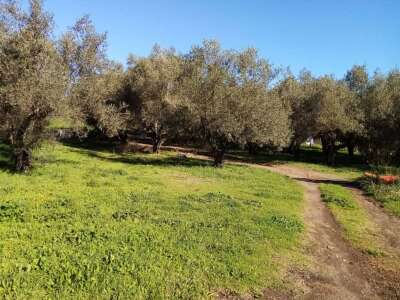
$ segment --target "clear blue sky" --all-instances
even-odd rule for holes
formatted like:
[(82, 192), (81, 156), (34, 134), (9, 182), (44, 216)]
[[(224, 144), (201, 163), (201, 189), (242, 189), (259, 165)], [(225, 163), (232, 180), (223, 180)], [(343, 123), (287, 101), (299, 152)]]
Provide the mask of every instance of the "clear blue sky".
[(99, 31), (108, 31), (109, 57), (124, 63), (129, 53), (140, 55), (147, 55), (155, 42), (164, 47), (174, 46), (179, 52), (187, 51), (191, 45), (199, 43), (204, 39), (214, 38), (219, 40), (225, 48), (242, 49), (249, 46), (256, 47), (262, 55), (276, 65), (289, 66), (296, 73), (305, 67), (317, 75), (328, 73), (341, 77), (352, 64), (366, 64), (371, 71), (380, 68), (383, 72), (395, 67), (400, 67), (400, 0), (227, 0), (147, 0), (143, 1), (129, 0), (45, 0), (46, 8), (54, 13), (57, 25), (56, 32), (60, 32), (73, 24), (76, 19), (84, 14), (90, 15)]

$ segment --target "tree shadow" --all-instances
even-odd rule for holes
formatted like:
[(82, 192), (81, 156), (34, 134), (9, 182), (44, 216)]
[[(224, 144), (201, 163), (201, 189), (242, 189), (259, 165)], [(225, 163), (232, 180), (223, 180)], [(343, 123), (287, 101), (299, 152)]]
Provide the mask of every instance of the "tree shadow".
[[(143, 156), (134, 158), (131, 154), (118, 154), (115, 150), (118, 146), (118, 141), (114, 140), (88, 140), (84, 141), (72, 140), (67, 141), (62, 141), (64, 145), (71, 147), (89, 156), (104, 160), (133, 164), (144, 165), (151, 165), (166, 166), (177, 165), (190, 167), (191, 166), (208, 166), (212, 165), (211, 163), (200, 159), (173, 157), (166, 157), (154, 158), (155, 154), (138, 152)], [(325, 157), (321, 150), (316, 148), (301, 149), (296, 155), (282, 152), (270, 154), (265, 152), (260, 152), (256, 154), (249, 155), (247, 151), (241, 150), (232, 150), (227, 153), (225, 158), (233, 161), (259, 164), (272, 165), (285, 164), (289, 162), (312, 163), (314, 164), (325, 165)], [(368, 165), (363, 162), (361, 156), (357, 155), (350, 157), (345, 153), (339, 152), (336, 158), (336, 163), (333, 167), (337, 169), (346, 168), (350, 168), (362, 172), (371, 169)], [(104, 156), (100, 154), (101, 153), (111, 153), (113, 157)], [(147, 154), (149, 158), (142, 157)]]
[[(31, 172), (22, 173), (16, 171), (13, 161), (13, 157), (11, 147), (1, 140), (0, 141), (0, 171), (8, 172), (8, 173), (24, 175), (29, 175)], [(60, 164), (79, 164), (79, 162), (67, 159), (58, 158), (48, 154), (44, 156), (39, 155), (32, 158), (35, 163), (30, 171), (38, 166), (40, 168), (42, 165), (55, 164), (55, 163)]]
[(12, 163), (12, 154), (11, 149), (8, 145), (4, 143), (0, 140), (0, 170), (3, 171), (10, 172), (14, 172), (14, 167)]
[(140, 156), (135, 156), (135, 154), (118, 154), (107, 149), (101, 148), (96, 147), (96, 150), (82, 148), (69, 145), (72, 147), (74, 152), (81, 154), (104, 161), (137, 165), (148, 166), (154, 166), (169, 167), (173, 166), (178, 167), (207, 167), (212, 166), (212, 163), (209, 161), (199, 159), (191, 158), (184, 156), (180, 157), (178, 156), (170, 156), (164, 157), (157, 154), (147, 153), (140, 153)]
[(92, 139), (88, 139), (80, 140), (75, 138), (71, 138), (69, 139), (65, 139), (58, 141), (64, 145), (72, 148), (85, 150), (92, 151), (99, 151), (103, 152), (114, 153), (115, 149), (118, 144), (116, 141), (109, 139), (111, 140), (105, 140), (97, 139), (99, 140)]
[(71, 148), (76, 152), (84, 155), (105, 161), (138, 165), (163, 166), (202, 167), (208, 167), (213, 165), (210, 161), (188, 157), (183, 152), (181, 157), (177, 151), (176, 156), (167, 156), (167, 157), (157, 154), (145, 152), (133, 152), (121, 153), (115, 150), (120, 146), (120, 141), (112, 139), (84, 140), (80, 141), (75, 139), (71, 139), (62, 141), (62, 144)]
[(361, 186), (361, 184), (357, 181), (338, 180), (330, 179), (314, 179), (299, 177), (293, 177), (293, 179), (302, 182), (320, 184), (329, 184), (338, 185), (347, 188), (360, 188)]
[[(231, 152), (226, 156), (233, 160), (242, 160), (251, 163), (276, 165), (283, 164), (290, 162), (309, 163), (328, 166), (325, 162), (325, 157), (320, 149), (312, 148), (305, 149), (301, 149), (297, 154), (282, 153), (284, 152), (270, 154), (261, 152), (250, 156), (246, 151), (235, 151)], [(351, 157), (345, 153), (339, 152), (336, 157), (336, 163), (332, 167), (337, 169), (346, 168), (350, 168), (362, 172), (370, 170), (370, 166), (365, 163), (360, 155), (355, 155)]]
[(42, 156), (40, 157), (34, 157), (34, 161), (38, 163), (40, 165), (60, 164), (67, 164), (74, 165), (78, 165), (81, 163), (78, 161), (73, 161), (75, 160), (57, 158), (53, 156), (48, 156), (46, 157)]

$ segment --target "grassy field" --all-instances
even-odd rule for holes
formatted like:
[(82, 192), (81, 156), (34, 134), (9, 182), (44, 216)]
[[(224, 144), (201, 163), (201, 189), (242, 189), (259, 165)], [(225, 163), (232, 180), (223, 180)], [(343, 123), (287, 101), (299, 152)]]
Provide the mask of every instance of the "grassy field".
[(141, 154), (121, 155), (64, 146), (59, 144), (48, 144), (35, 153), (35, 166), (29, 175), (19, 175), (9, 171), (6, 159), (8, 152), (4, 145), (0, 147), (0, 297), (18, 299), (70, 298), (75, 299), (87, 298), (114, 299), (134, 298), (139, 299), (195, 299), (212, 297), (219, 290), (241, 293), (247, 292), (258, 293), (263, 287), (280, 287), (287, 262), (302, 260), (300, 248), (304, 226), (302, 220), (302, 189), (289, 179), (267, 171), (248, 167), (227, 165), (223, 170), (210, 167), (207, 162), (177, 158), (176, 154), (148, 155)]

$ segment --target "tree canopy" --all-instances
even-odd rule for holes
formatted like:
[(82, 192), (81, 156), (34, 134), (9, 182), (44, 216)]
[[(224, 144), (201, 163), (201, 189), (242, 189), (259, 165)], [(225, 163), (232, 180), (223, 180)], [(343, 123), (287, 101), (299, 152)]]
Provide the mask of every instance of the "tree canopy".
[(317, 77), (304, 69), (297, 77), (289, 71), (284, 73), (259, 55), (255, 48), (241, 50), (223, 49), (216, 40), (205, 40), (202, 44), (193, 46), (188, 53), (179, 53), (172, 48), (164, 49), (156, 45), (147, 57), (129, 57), (127, 68), (107, 58), (107, 34), (98, 32), (88, 16), (83, 16), (58, 39), (54, 39), (52, 15), (44, 10), (41, 0), (30, 0), (28, 9), (24, 10), (11, 0), (2, 0), (0, 9), (0, 137), (11, 145), (16, 171), (26, 171), (31, 167), (31, 151), (45, 137), (48, 120), (56, 115), (73, 120), (74, 129), (78, 132), (83, 128), (93, 137), (105, 139), (117, 136), (121, 142), (128, 142), (129, 137), (144, 136), (152, 143), (153, 152), (158, 152), (164, 142), (196, 143), (199, 147), (207, 146), (213, 155), (215, 166), (222, 166), (225, 153), (232, 147), (246, 147), (252, 151), (257, 148), (287, 150), (295, 155), (308, 138), (320, 139), (327, 163), (334, 164), (336, 151), (346, 147), (351, 156), (358, 151), (367, 162), (377, 164), (400, 162), (400, 72), (394, 69), (386, 74), (377, 72), (371, 77), (365, 66), (355, 65), (340, 79), (325, 75)]
[(88, 16), (84, 16), (78, 20), (74, 26), (62, 36), (58, 44), (60, 55), (64, 63), (68, 67), (69, 77), (69, 83), (68, 98), (71, 110), (70, 111), (71, 117), (77, 121), (77, 124), (83, 123), (93, 127), (100, 133), (110, 136), (118, 135), (119, 130), (124, 129), (126, 119), (120, 102), (118, 98), (121, 92), (123, 81), (123, 67), (108, 59), (106, 53), (106, 34), (102, 33), (97, 33), (94, 26)]
[(193, 47), (189, 54), (185, 56), (185, 67), (183, 76), (182, 93), (199, 133), (210, 146), (214, 156), (214, 162), (217, 167), (222, 165), (224, 155), (230, 143), (243, 144), (247, 142), (270, 143), (283, 144), (289, 136), (289, 128), (288, 115), (279, 98), (273, 93), (267, 90), (268, 86), (274, 75), (274, 70), (268, 62), (258, 57), (257, 51), (253, 49), (247, 49), (241, 52), (230, 50), (223, 50), (217, 41), (205, 41), (202, 45)]
[(31, 165), (31, 150), (40, 140), (48, 119), (51, 114), (56, 111), (65, 97), (66, 79), (66, 70), (56, 50), (55, 44), (51, 37), (53, 22), (50, 15), (44, 12), (41, 1), (31, 0), (29, 11), (22, 11), (12, 2), (3, 3), (0, 8), (1, 39), (0, 48), (0, 119), (1, 117), (0, 128), (2, 136), (7, 138), (13, 150), (16, 171), (26, 171)]
[(129, 61), (129, 67), (127, 73), (127, 77), (128, 87), (135, 96), (133, 100), (138, 102), (133, 106), (140, 109), (131, 111), (135, 114), (136, 119), (144, 128), (147, 134), (151, 138), (153, 145), (153, 152), (158, 152), (159, 148), (168, 136), (173, 135), (173, 131), (179, 130), (179, 123), (175, 117), (179, 109), (178, 88), (178, 80), (181, 74), (182, 63), (180, 58), (173, 49), (164, 50), (156, 45), (149, 57), (143, 58), (136, 58), (132, 56)]

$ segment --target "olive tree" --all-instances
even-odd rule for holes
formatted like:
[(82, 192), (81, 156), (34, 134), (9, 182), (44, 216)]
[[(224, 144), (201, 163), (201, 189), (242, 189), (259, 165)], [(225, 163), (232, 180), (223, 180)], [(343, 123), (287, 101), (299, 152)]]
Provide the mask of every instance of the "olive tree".
[(394, 121), (393, 124), (397, 134), (396, 135), (395, 146), (396, 150), (393, 154), (393, 161), (400, 165), (400, 134), (399, 136), (400, 128), (400, 71), (397, 69), (390, 71), (387, 81), (388, 81), (389, 91), (393, 107), (393, 113), (392, 113)]
[(276, 86), (275, 89), (289, 113), (290, 113), (290, 126), (293, 133), (290, 140), (289, 149), (288, 147), (290, 153), (297, 154), (300, 147), (307, 139), (315, 134), (315, 128), (314, 124), (318, 114), (317, 106), (315, 104), (315, 100), (312, 96), (315, 86), (315, 78), (313, 78), (310, 72), (303, 70), (297, 78), (290, 73), (285, 76)]
[(164, 50), (156, 45), (149, 57), (143, 58), (136, 58), (131, 56), (129, 60), (129, 68), (127, 72), (127, 78), (128, 86), (135, 98), (137, 102), (133, 111), (136, 115), (136, 120), (139, 120), (142, 126), (151, 140), (153, 145), (153, 152), (158, 152), (162, 143), (178, 129), (179, 123), (176, 117), (179, 110), (179, 103), (177, 94), (178, 82), (181, 72), (181, 60), (173, 49)]
[(106, 48), (106, 34), (102, 33), (97, 33), (95, 28), (88, 16), (84, 16), (78, 20), (74, 26), (60, 38), (58, 48), (64, 63), (68, 68), (69, 74), (69, 82), (68, 97), (71, 110), (71, 117), (94, 128), (98, 132), (111, 136), (118, 134), (119, 130), (124, 129), (126, 117), (123, 112), (123, 108), (118, 98), (121, 92), (124, 74), (122, 66), (111, 61), (107, 57)]
[(344, 139), (352, 134), (360, 133), (361, 127), (360, 107), (357, 99), (344, 81), (338, 81), (330, 76), (325, 76), (318, 78), (313, 77), (309, 72), (303, 71), (297, 79), (290, 74), (277, 84), (276, 90), (284, 103), (290, 109), (291, 119), (291, 126), (293, 133), (289, 149), (294, 152), (299, 149), (301, 144), (309, 137), (320, 138), (325, 156), (328, 164), (334, 164), (336, 152), (347, 145), (342, 143)]
[(329, 76), (325, 76), (314, 81), (314, 89), (309, 96), (314, 104), (317, 113), (313, 123), (314, 135), (320, 137), (323, 149), (326, 156), (327, 163), (331, 165), (335, 163), (335, 156), (338, 149), (345, 146), (339, 143), (340, 138), (350, 132), (355, 132), (361, 129), (359, 121), (356, 117), (357, 113), (354, 103), (354, 98), (347, 86), (343, 83), (336, 80)]
[(225, 153), (231, 143), (244, 144), (250, 141), (281, 144), (285, 142), (289, 135), (288, 114), (283, 112), (284, 108), (274, 95), (267, 92), (267, 87), (274, 75), (272, 67), (264, 60), (259, 58), (255, 49), (248, 49), (241, 52), (222, 49), (217, 41), (205, 41), (202, 45), (193, 47), (189, 54), (185, 56), (184, 71), (182, 77), (182, 96), (192, 116), (192, 121), (198, 129), (197, 135), (209, 144), (213, 154), (215, 166), (222, 166)]
[(259, 147), (266, 146), (276, 148), (287, 146), (292, 134), (290, 127), (289, 111), (275, 90), (267, 90), (262, 86), (243, 87), (241, 92), (243, 96), (241, 105), (239, 111), (242, 118), (243, 128), (242, 132), (236, 139), (240, 145), (246, 145), (251, 154), (255, 153), (253, 147)]
[(48, 119), (52, 113), (56, 111), (65, 96), (66, 78), (65, 70), (51, 38), (52, 28), (52, 17), (44, 11), (41, 0), (30, 0), (29, 11), (24, 11), (12, 1), (2, 2), (0, 8), (0, 123), (1, 136), (6, 137), (12, 149), (15, 162), (15, 170), (20, 171), (27, 171), (31, 166), (32, 150), (43, 138)]
[(360, 147), (362, 152), (367, 158), (369, 162), (376, 164), (387, 164), (398, 158), (400, 146), (399, 129), (400, 131), (400, 72), (396, 70), (392, 70), (387, 76), (377, 73), (373, 77), (367, 88), (365, 96), (362, 100), (362, 109), (364, 116), (364, 130)]
[[(369, 76), (365, 65), (354, 65), (345, 75), (344, 81), (352, 93), (354, 98), (353, 101), (354, 108), (353, 111), (353, 116), (358, 119), (361, 124), (363, 124), (364, 117), (361, 105), (365, 97), (369, 82)], [(348, 150), (348, 153), (351, 158), (354, 154), (354, 150), (357, 145), (360, 141), (361, 135), (361, 131), (356, 132), (354, 131), (349, 131), (344, 135), (342, 139)]]

